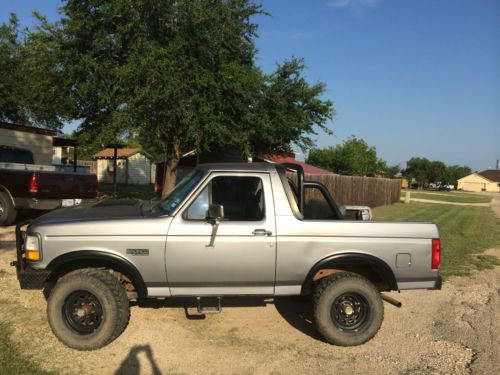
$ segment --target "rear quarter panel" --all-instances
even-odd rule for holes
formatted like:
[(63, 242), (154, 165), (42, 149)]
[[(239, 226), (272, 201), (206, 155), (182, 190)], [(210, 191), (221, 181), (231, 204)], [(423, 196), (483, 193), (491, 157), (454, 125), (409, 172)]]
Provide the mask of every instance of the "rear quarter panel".
[[(318, 262), (330, 256), (345, 253), (358, 253), (371, 255), (385, 262), (392, 269), (398, 284), (398, 289), (407, 289), (425, 287), (432, 287), (438, 275), (438, 270), (431, 270), (431, 238), (440, 238), (436, 225), (429, 223), (386, 222), (356, 221), (319, 221), (299, 220), (292, 216), (277, 216), (277, 260), (276, 281), (277, 289), (285, 294), (292, 294), (297, 292), (312, 267)], [(398, 254), (409, 254), (411, 261), (404, 264), (396, 264)]]

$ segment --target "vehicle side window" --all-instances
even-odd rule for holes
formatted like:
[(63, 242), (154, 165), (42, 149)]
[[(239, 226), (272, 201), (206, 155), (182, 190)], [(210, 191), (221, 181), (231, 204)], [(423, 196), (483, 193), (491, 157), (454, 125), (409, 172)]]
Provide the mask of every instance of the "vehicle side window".
[(265, 210), (262, 179), (255, 177), (230, 176), (219, 176), (212, 179), (188, 208), (185, 218), (189, 220), (202, 220), (206, 219), (208, 208), (210, 204), (221, 204), (224, 208), (224, 220), (235, 221), (261, 221), (265, 216)]
[(335, 213), (329, 205), (326, 199), (322, 193), (317, 188), (309, 187), (304, 188), (304, 220), (331, 220), (338, 219)]
[(29, 164), (34, 164), (33, 156), (30, 151), (9, 146), (0, 146), (0, 162), (14, 163)]

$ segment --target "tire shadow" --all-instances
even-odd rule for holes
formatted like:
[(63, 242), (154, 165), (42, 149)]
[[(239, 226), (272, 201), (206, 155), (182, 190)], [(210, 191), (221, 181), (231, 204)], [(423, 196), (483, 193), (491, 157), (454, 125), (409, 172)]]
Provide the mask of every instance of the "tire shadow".
[(303, 300), (298, 298), (288, 297), (278, 297), (274, 299), (274, 304), (279, 314), (294, 328), (308, 336), (318, 341), (324, 341), (320, 334), (317, 331), (314, 324), (314, 314), (313, 305), (310, 300)]

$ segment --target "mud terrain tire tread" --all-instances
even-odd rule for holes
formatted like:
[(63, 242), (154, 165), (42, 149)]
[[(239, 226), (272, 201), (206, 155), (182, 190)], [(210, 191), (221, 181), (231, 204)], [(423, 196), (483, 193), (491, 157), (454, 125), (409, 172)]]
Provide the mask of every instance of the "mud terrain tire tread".
[[(127, 326), (130, 315), (129, 302), (124, 288), (118, 279), (108, 270), (87, 268), (71, 272), (59, 279), (50, 294), (47, 306), (47, 314), (49, 323), (53, 332), (62, 343), (74, 349), (81, 350), (93, 350), (98, 349), (110, 343), (118, 337)], [(80, 335), (69, 327), (64, 320), (62, 309), (65, 299), (69, 294), (82, 288), (87, 289), (99, 299), (103, 309), (103, 319), (98, 329), (93, 333), (86, 335)]]
[[(359, 274), (347, 272), (340, 272), (323, 279), (319, 282), (314, 291), (313, 300), (315, 324), (318, 331), (326, 341), (332, 344), (340, 346), (351, 346), (360, 345), (372, 339), (378, 331), (382, 323), (384, 315), (384, 306), (378, 289), (367, 279)], [(366, 323), (361, 326), (359, 332), (345, 332), (335, 326), (331, 318), (331, 309), (336, 297), (344, 293), (353, 291), (360, 294), (365, 298), (369, 306), (369, 315)]]

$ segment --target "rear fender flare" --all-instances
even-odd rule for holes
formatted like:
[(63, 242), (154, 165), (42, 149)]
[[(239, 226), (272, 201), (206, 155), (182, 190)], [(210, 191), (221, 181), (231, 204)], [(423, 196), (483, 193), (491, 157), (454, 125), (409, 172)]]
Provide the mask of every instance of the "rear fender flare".
[(376, 273), (384, 280), (386, 281), (391, 290), (398, 290), (397, 282), (393, 272), (386, 262), (372, 255), (361, 253), (350, 253), (343, 253), (329, 256), (317, 262), (309, 271), (303, 284), (301, 294), (306, 294), (310, 293), (313, 283), (313, 279), (317, 272), (322, 269), (335, 268), (336, 266), (349, 265), (370, 265)]

